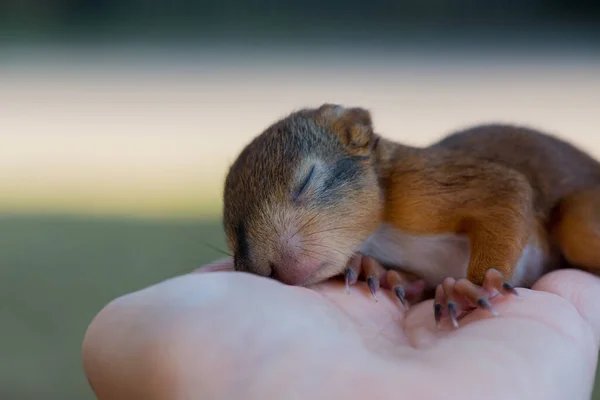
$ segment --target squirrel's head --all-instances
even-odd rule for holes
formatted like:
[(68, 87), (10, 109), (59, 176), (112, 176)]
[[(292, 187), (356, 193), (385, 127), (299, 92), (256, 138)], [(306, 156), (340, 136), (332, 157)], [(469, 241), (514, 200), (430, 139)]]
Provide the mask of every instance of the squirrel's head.
[(379, 139), (373, 131), (370, 113), (362, 108), (345, 108), (337, 105), (325, 104), (318, 108), (297, 111), (274, 123), (247, 145), (230, 168), (225, 183), (223, 220), (229, 246), (234, 255), (235, 269), (273, 278), (291, 285), (310, 285), (342, 273), (351, 256), (379, 224), (383, 207), (383, 199), (374, 164), (374, 151)]

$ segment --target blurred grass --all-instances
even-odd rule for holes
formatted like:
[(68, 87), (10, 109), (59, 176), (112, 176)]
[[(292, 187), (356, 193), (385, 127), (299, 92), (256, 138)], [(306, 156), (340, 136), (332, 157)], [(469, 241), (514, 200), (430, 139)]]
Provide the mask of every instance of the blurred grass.
[(216, 221), (163, 221), (61, 217), (15, 216), (1, 216), (0, 221), (0, 316), (2, 337), (0, 355), (0, 399), (94, 399), (81, 368), (80, 347), (87, 326), (98, 311), (113, 298), (193, 269), (222, 255), (204, 243), (226, 249), (220, 223)]
[[(52, 216), (5, 216), (0, 216), (0, 318), (3, 341), (0, 368), (0, 399), (94, 399), (81, 368), (80, 347), (87, 326), (98, 311), (107, 303), (116, 297), (191, 270), (222, 255), (205, 243), (225, 249), (224, 235), (219, 220), (196, 221), (92, 218)], [(592, 398), (600, 400), (600, 390)]]

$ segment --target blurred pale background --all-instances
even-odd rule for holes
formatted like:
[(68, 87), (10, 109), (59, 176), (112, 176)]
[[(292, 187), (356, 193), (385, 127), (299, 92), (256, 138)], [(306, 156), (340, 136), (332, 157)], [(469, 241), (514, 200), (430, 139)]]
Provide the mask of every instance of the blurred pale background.
[(80, 366), (80, 343), (88, 323), (104, 304), (119, 295), (194, 268), (221, 255), (215, 248), (225, 249), (220, 221), (222, 183), (228, 167), (243, 146), (270, 123), (297, 108), (331, 102), (371, 108), (378, 132), (407, 143), (425, 145), (455, 129), (486, 122), (509, 122), (546, 130), (571, 140), (600, 158), (600, 8), (595, 3), (582, 1), (505, 1), (495, 6), (474, 1), (401, 1), (261, 2), (173, 1), (169, 2), (109, 1), (18, 2), (0, 2), (0, 332), (0, 399), (92, 399)]

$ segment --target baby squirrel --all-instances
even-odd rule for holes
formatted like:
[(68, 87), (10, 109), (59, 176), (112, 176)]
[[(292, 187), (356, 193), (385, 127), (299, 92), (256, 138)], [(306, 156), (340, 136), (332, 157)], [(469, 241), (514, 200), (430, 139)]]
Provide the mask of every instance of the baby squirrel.
[(495, 294), (517, 294), (514, 287), (529, 287), (542, 275), (556, 268), (571, 267), (600, 272), (600, 163), (565, 141), (531, 129), (507, 125), (483, 125), (454, 133), (427, 147), (412, 147), (388, 140), (374, 132), (371, 115), (367, 109), (325, 104), (319, 107), (299, 110), (274, 123), (247, 145), (231, 166), (225, 181), (223, 223), (234, 258), (235, 269), (273, 278), (290, 285), (311, 285), (338, 275), (345, 275), (347, 288), (361, 277), (366, 281), (374, 297), (379, 286), (392, 290), (406, 307), (408, 297), (428, 292), (434, 299), (434, 317), (439, 328), (441, 318), (447, 316), (456, 328), (460, 314), (478, 307), (496, 313), (489, 300)]

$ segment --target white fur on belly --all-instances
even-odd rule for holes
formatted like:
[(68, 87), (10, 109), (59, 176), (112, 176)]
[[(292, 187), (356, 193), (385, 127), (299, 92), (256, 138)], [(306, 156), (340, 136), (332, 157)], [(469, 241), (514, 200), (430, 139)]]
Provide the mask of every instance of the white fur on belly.
[[(388, 267), (397, 267), (414, 273), (424, 279), (428, 287), (434, 287), (441, 283), (444, 277), (465, 278), (470, 256), (470, 243), (467, 236), (454, 234), (428, 235), (415, 235), (406, 233), (396, 229), (387, 224), (382, 224), (373, 235), (368, 238), (359, 250), (364, 254), (372, 257)], [(509, 280), (514, 285), (519, 286), (531, 283), (539, 277), (546, 261), (543, 253), (534, 243), (530, 243), (524, 250), (513, 275)]]

